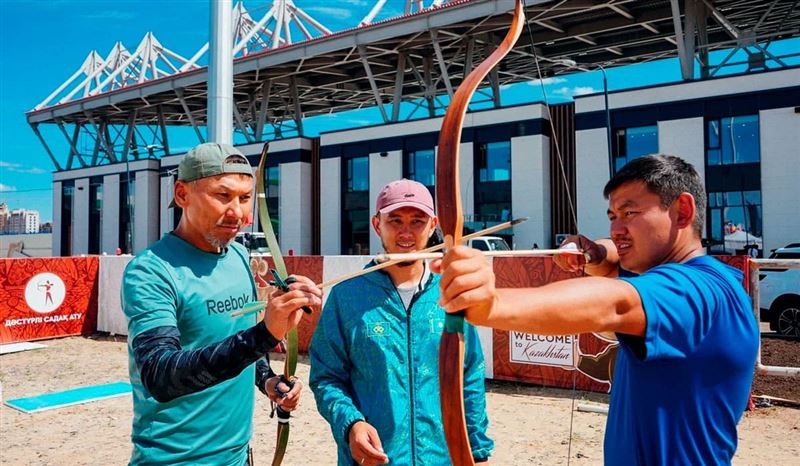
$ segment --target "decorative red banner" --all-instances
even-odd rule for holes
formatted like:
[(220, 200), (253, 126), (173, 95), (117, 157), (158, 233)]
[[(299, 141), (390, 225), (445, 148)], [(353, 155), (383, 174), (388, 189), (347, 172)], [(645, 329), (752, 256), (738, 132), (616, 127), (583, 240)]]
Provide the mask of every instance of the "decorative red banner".
[(97, 285), (99, 262), (98, 257), (60, 257), (56, 258), (0, 259), (0, 334), (0, 343), (18, 342), (81, 334), (90, 334), (96, 329), (97, 313)]
[[(290, 274), (302, 275), (308, 277), (316, 283), (321, 283), (323, 279), (323, 256), (284, 256), (284, 260), (287, 270)], [(275, 266), (271, 257), (251, 257), (250, 264), (257, 286), (259, 300), (267, 300), (267, 294), (269, 290), (269, 283), (272, 279), (269, 269)], [(319, 319), (321, 309), (305, 316), (298, 326), (298, 348), (300, 353), (307, 353), (309, 348), (311, 339)]]

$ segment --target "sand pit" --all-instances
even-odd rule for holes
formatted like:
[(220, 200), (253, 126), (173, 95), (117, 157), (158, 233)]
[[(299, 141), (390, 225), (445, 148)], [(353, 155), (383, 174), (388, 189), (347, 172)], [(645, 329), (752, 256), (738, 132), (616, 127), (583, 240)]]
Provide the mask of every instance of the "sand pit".
[[(489, 382), (487, 386), (490, 432), (496, 443), (492, 465), (566, 465), (569, 451), (571, 465), (601, 465), (605, 415), (576, 412), (572, 418), (572, 443), (569, 438), (573, 392), (569, 390), (559, 390), (518, 384)], [(130, 452), (131, 397), (122, 397), (33, 414), (23, 414), (4, 405), (0, 410), (0, 462), (3, 466), (78, 465), (126, 465)], [(127, 359), (125, 338), (104, 336), (89, 338), (75, 337), (47, 341), (48, 349), (0, 355), (0, 378), (4, 400), (87, 385), (127, 380)], [(755, 465), (796, 464), (800, 453), (800, 409), (773, 407), (747, 413), (740, 424), (740, 442), (734, 465)], [(318, 415), (311, 392), (306, 392), (295, 418), (285, 463), (297, 465), (335, 465), (335, 447), (327, 423)], [(268, 464), (271, 459), (275, 432), (275, 421), (269, 418), (269, 405), (265, 397), (258, 394), (253, 443), (257, 466)], [(607, 403), (606, 395), (577, 392), (575, 402)], [(308, 358), (301, 357), (298, 371), (301, 379), (308, 380)], [(282, 366), (281, 355), (274, 355), (273, 367), (278, 371)]]

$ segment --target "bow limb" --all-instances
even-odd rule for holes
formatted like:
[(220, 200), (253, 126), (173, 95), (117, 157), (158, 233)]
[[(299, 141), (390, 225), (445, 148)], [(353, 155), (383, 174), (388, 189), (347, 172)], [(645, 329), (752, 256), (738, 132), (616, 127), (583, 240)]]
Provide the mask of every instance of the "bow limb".
[[(264, 143), (256, 175), (256, 189), (259, 220), (276, 269), (283, 278), (288, 277), (287, 270), (268, 211), (267, 200), (267, 195), (264, 182), (268, 149), (268, 143)], [(286, 450), (290, 428), (289, 419), (291, 414), (277, 407), (278, 421), (276, 446), (271, 466), (279, 466), (282, 462)], [(297, 364), (298, 344), (298, 331), (294, 328), (287, 333), (286, 356), (284, 368), (284, 380), (293, 382)]]
[[(495, 51), (465, 78), (453, 96), (443, 120), (439, 140), (436, 170), (436, 192), (437, 212), (444, 238), (446, 249), (458, 244), (462, 241), (463, 220), (458, 172), (459, 158), (459, 146), (464, 118), (472, 96), (490, 70), (506, 56), (520, 36), (524, 22), (523, 1), (516, 0), (513, 21), (505, 38)], [(444, 430), (452, 463), (457, 466), (474, 465), (466, 424), (463, 393), (464, 343), (464, 314), (460, 313), (446, 315), (439, 353), (440, 400)]]

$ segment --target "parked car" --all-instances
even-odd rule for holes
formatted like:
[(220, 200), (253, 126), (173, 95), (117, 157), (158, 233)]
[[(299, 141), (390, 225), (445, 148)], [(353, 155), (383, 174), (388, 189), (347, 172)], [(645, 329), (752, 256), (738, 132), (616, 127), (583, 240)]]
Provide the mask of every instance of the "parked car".
[(468, 246), (483, 251), (510, 250), (510, 248), (503, 238), (495, 236), (481, 236), (479, 237), (473, 238), (468, 241)]
[[(765, 267), (759, 269), (759, 285), (761, 316), (761, 321), (770, 323), (770, 329), (784, 335), (800, 336), (800, 269), (782, 269)], [(800, 259), (800, 243), (793, 243), (785, 247), (774, 250), (768, 259)]]
[(245, 246), (251, 255), (266, 255), (270, 252), (263, 232), (239, 232), (235, 238), (235, 241)]

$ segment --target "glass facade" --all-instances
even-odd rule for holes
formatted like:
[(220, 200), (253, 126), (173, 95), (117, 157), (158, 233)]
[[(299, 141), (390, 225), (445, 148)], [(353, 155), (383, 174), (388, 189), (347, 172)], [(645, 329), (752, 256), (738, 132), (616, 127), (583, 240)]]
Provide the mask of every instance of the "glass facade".
[(658, 129), (656, 124), (650, 126), (634, 127), (615, 130), (614, 151), (614, 171), (617, 172), (626, 164), (630, 161), (638, 157), (658, 153)]
[(403, 171), (403, 178), (414, 180), (420, 182), (428, 188), (435, 200), (435, 180), (436, 176), (435, 169), (435, 152), (432, 148), (427, 150), (410, 151), (404, 152)]
[(134, 215), (135, 181), (135, 173), (122, 173), (120, 177), (119, 192), (120, 190), (119, 203), (119, 215), (120, 221), (119, 226), (118, 247), (121, 248), (123, 253), (133, 253), (133, 230), (135, 223)]
[(89, 192), (89, 243), (88, 254), (100, 254), (102, 250), (103, 210), (103, 177), (93, 177), (90, 179)]
[(61, 256), (68, 256), (72, 254), (73, 220), (72, 216), (74, 203), (74, 180), (62, 181), (61, 216), (61, 225), (60, 252)]
[(763, 236), (760, 161), (760, 144), (759, 121), (757, 114), (710, 119), (706, 119), (706, 188), (708, 193), (707, 226), (707, 242), (709, 252), (717, 254), (748, 254), (763, 256)]
[[(280, 209), (280, 165), (270, 166), (265, 168), (264, 179), (267, 208), (269, 214), (273, 229), (278, 240), (280, 243), (280, 217), (279, 213)], [(263, 232), (260, 220), (257, 218), (253, 220), (257, 223), (257, 231)]]
[[(183, 210), (179, 207), (172, 208), (173, 222), (173, 230), (177, 228), (180, 222), (182, 215)], [(177, 174), (172, 174), (173, 195), (174, 193), (174, 186), (177, 179)]]
[(344, 165), (343, 176), (343, 190), (342, 208), (343, 212), (342, 227), (342, 253), (352, 255), (369, 254), (370, 217), (369, 194), (369, 157), (356, 157), (342, 160)]
[(757, 114), (744, 116), (721, 118), (707, 121), (707, 162), (708, 166), (753, 163), (760, 162), (760, 143), (759, 122)]
[[(477, 152), (474, 167), (474, 188), (475, 194), (474, 217), (465, 219), (465, 228), (467, 232), (476, 231), (507, 221), (511, 219), (512, 196), (511, 189), (511, 141), (502, 141), (481, 144), (477, 146)], [(511, 244), (511, 235), (498, 234)]]

